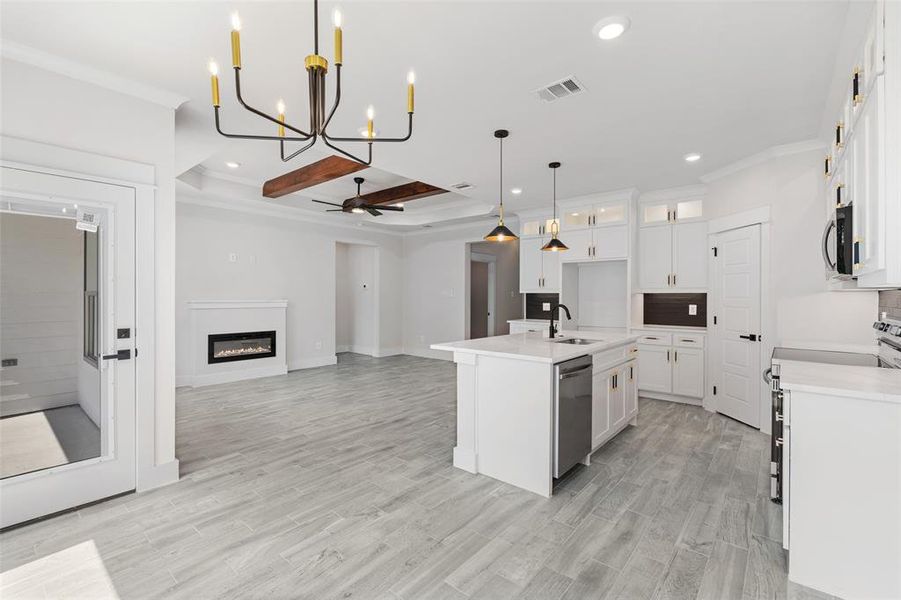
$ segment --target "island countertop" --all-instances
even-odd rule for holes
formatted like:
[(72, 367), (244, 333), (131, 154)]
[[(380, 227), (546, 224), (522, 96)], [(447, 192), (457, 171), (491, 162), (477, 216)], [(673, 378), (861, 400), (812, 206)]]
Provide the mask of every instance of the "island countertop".
[[(553, 364), (635, 342), (639, 336), (627, 332), (623, 329), (618, 331), (561, 331), (555, 341), (543, 337), (541, 333), (533, 332), (513, 334), (453, 342), (441, 343), (430, 345), (431, 349), (457, 353), (493, 356)], [(570, 338), (578, 338), (594, 341), (585, 345), (561, 343), (558, 341)]]

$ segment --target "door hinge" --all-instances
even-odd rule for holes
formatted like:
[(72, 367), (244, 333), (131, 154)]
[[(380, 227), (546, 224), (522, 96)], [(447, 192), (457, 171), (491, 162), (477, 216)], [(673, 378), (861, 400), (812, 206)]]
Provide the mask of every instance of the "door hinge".
[(713, 318), (713, 324), (716, 325), (717, 323), (717, 316), (714, 315)]
[(713, 389), (713, 395), (716, 395), (717, 393), (717, 388), (714, 384)]
[(718, 248), (716, 247), (714, 247), (712, 248), (714, 257), (717, 257), (718, 255)]

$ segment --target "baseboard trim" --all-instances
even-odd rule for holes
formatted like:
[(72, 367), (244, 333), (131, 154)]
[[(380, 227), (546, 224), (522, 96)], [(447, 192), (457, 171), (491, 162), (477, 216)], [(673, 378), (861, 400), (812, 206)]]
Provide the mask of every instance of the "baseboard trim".
[(419, 357), (449, 361), (453, 361), (453, 353), (440, 350), (433, 350), (425, 348), (404, 348), (403, 354)]
[(244, 380), (283, 375), (287, 374), (288, 370), (287, 365), (277, 365), (275, 366), (263, 367), (252, 369), (246, 369), (210, 374), (194, 376), (187, 385), (194, 387), (201, 387), (225, 383), (230, 383)]
[(379, 348), (373, 356), (378, 357), (384, 357), (400, 355), (404, 354), (402, 347), (387, 347), (387, 348)]
[(647, 391), (639, 390), (639, 398), (647, 398), (659, 400), (668, 401), (697, 406), (702, 406), (702, 399), (678, 395)]
[(328, 355), (326, 356), (322, 356), (310, 357), (291, 361), (288, 366), (288, 370), (291, 371), (337, 364), (337, 355)]
[(136, 486), (136, 491), (141, 492), (150, 490), (168, 485), (179, 481), (179, 460), (175, 459), (167, 463), (138, 468)]

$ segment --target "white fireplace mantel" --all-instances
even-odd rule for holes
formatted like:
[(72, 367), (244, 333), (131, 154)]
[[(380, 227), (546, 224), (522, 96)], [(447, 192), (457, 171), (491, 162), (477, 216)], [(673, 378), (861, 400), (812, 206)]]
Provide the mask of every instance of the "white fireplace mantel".
[[(188, 384), (195, 387), (255, 378), (287, 374), (286, 346), (286, 320), (287, 300), (219, 301), (197, 300), (187, 302), (191, 318), (191, 374)], [(276, 331), (276, 355), (258, 359), (208, 364), (208, 336), (214, 334), (238, 333), (254, 331)]]

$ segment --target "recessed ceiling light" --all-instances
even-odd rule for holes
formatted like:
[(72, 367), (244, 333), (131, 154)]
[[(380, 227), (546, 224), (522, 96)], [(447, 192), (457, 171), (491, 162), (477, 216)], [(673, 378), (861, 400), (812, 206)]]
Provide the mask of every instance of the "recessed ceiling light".
[(521, 194), (523, 190), (521, 188), (515, 187), (510, 190), (510, 191), (513, 195), (517, 195)]
[(228, 167), (232, 169), (236, 169), (240, 167), (240, 163), (233, 161), (226, 161), (225, 164)]
[(612, 40), (621, 36), (630, 26), (630, 20), (624, 16), (613, 16), (601, 20), (596, 23), (593, 29), (593, 34), (600, 39), (606, 41)]
[(579, 216), (579, 213), (577, 212), (571, 213), (571, 216), (575, 216), (573, 217)]
[(684, 160), (687, 162), (696, 162), (700, 160), (701, 158), (701, 154), (699, 153), (689, 153), (684, 156)]

